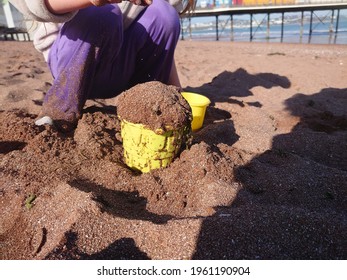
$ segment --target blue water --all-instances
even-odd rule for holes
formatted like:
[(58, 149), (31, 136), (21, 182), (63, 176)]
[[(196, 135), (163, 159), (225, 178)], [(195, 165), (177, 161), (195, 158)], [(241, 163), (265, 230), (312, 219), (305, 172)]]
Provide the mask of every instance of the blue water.
[[(344, 17), (339, 19), (338, 30), (336, 33), (336, 21), (334, 21), (332, 26), (330, 20), (324, 22), (316, 21), (312, 23), (312, 35), (309, 34), (310, 26), (309, 22), (304, 22), (301, 33), (301, 23), (284, 23), (283, 34), (283, 38), (281, 38), (281, 24), (270, 24), (269, 34), (267, 30), (267, 25), (265, 21), (259, 27), (257, 24), (253, 24), (252, 31), (252, 41), (257, 42), (273, 42), (296, 43), (327, 44), (347, 44), (347, 18)], [(237, 27), (234, 25), (232, 38), (231, 33), (230, 22), (224, 25), (219, 27), (219, 41), (230, 41), (231, 39), (234, 41), (250, 41), (250, 27)], [(197, 30), (192, 28), (191, 35), (187, 28), (183, 33), (184, 39), (201, 40), (216, 40), (215, 22), (211, 27)], [(259, 24), (262, 20), (261, 18), (258, 22)], [(332, 32), (328, 31), (332, 28)]]

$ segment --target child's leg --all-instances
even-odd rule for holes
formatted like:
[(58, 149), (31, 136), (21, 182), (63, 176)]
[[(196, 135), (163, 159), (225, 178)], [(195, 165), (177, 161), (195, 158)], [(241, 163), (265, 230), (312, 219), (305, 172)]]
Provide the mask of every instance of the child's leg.
[(98, 69), (97, 77), (94, 81), (91, 97), (96, 98), (106, 98), (113, 97), (125, 90), (136, 84), (148, 81), (157, 80), (167, 84), (173, 60), (173, 57), (180, 31), (180, 25), (178, 13), (173, 7), (163, 0), (154, 0), (152, 4), (145, 9), (124, 33), (123, 43), (119, 54), (115, 59), (105, 64)]
[(116, 57), (119, 53), (123, 38), (123, 33), (122, 16), (118, 6), (108, 5), (100, 8), (93, 7), (82, 10), (69, 22), (65, 23), (60, 32), (59, 36), (50, 50), (49, 59), (49, 64), (54, 80), (52, 87), (46, 94), (43, 105), (42, 113), (51, 117), (56, 121), (60, 120), (75, 123), (80, 116), (81, 112), (86, 100), (91, 94), (95, 76), (101, 66), (100, 61), (107, 63)]
[[(124, 64), (132, 67), (127, 69), (131, 77), (128, 86), (132, 86), (136, 84), (148, 81), (157, 80), (166, 83), (168, 82), (174, 56), (174, 52), (179, 38), (180, 30), (180, 23), (178, 14), (176, 10), (164, 0), (154, 0), (152, 4), (144, 12), (130, 27), (124, 34), (124, 40), (121, 52), (121, 57), (125, 58)], [(136, 52), (136, 56), (130, 54)]]
[(172, 65), (174, 52), (178, 40), (180, 29), (178, 13), (165, 0), (156, 0), (148, 7), (124, 33), (121, 14), (117, 5), (109, 5), (99, 8), (92, 7), (80, 11), (74, 19), (64, 25), (57, 40), (52, 47), (49, 57), (49, 63), (54, 79), (53, 86), (46, 94), (43, 106), (43, 114), (48, 115), (56, 121), (61, 120), (76, 123), (87, 98), (107, 98), (115, 96), (124, 90), (138, 83), (155, 80), (167, 83)]

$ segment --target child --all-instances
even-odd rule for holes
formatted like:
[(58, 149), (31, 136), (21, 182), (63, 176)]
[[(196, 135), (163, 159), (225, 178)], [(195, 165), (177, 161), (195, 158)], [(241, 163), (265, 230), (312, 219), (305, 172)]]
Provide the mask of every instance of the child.
[[(35, 123), (39, 125), (54, 123), (61, 129), (66, 131), (75, 128), (86, 100), (94, 98), (111, 98), (136, 84), (154, 80), (160, 81), (167, 84), (180, 85), (174, 62), (174, 52), (179, 37), (180, 25), (178, 13), (183, 7), (181, 0), (169, 0), (171, 4), (163, 0), (132, 0), (117, 3), (122, 0), (9, 0), (27, 19), (42, 22), (34, 37), (34, 44), (37, 50), (42, 52), (54, 78), (52, 86), (45, 96), (40, 117)], [(186, 8), (190, 8), (194, 4), (194, 0), (190, 0)]]

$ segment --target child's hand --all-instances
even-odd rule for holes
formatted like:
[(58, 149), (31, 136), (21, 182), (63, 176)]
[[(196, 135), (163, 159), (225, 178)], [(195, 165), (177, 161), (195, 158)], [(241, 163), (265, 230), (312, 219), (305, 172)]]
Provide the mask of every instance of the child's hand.
[(89, 0), (93, 5), (99, 7), (99, 6), (103, 6), (107, 4), (118, 3), (122, 2), (122, 0)]
[[(102, 6), (108, 4), (116, 3), (120, 3), (123, 1), (121, 0), (88, 0), (95, 6)], [(152, 2), (152, 0), (126, 0), (124, 1), (128, 1), (136, 5), (141, 5), (146, 6), (151, 4)]]
[(125, 0), (123, 1), (128, 1), (136, 5), (147, 6), (151, 4), (152, 2), (152, 0)]

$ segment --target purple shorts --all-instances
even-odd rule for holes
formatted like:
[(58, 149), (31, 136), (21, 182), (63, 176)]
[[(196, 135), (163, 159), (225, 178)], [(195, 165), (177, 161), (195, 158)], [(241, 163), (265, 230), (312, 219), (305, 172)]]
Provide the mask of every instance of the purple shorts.
[(50, 50), (48, 63), (54, 79), (52, 86), (45, 96), (42, 113), (49, 116), (55, 120), (62, 120), (75, 122), (80, 116), (84, 105), (87, 99), (98, 98), (111, 98), (138, 83), (157, 80), (167, 84), (173, 60), (174, 52), (179, 37), (180, 25), (178, 13), (170, 4), (163, 0), (154, 0), (152, 4), (143, 11), (124, 32), (123, 27), (123, 16), (119, 8), (116, 4), (99, 7), (90, 7), (79, 11), (73, 19), (62, 26), (58, 37)]

